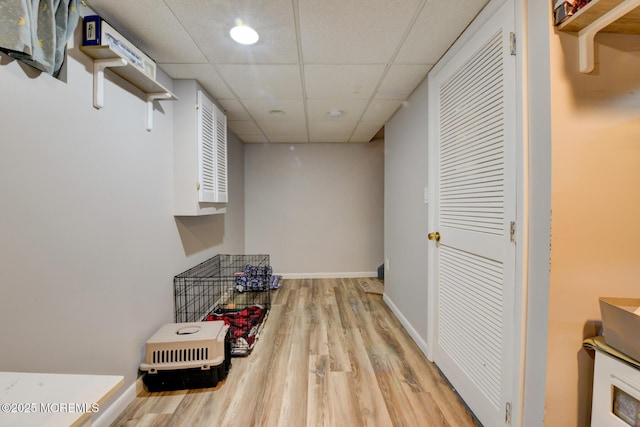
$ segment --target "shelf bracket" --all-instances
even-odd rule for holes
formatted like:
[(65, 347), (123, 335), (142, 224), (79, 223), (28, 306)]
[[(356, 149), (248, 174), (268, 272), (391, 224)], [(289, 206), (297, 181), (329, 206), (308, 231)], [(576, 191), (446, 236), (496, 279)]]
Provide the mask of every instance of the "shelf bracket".
[(112, 67), (118, 67), (125, 66), (127, 63), (124, 58), (118, 58), (114, 59), (108, 58), (110, 59), (95, 59), (93, 65), (94, 71), (93, 75), (94, 79), (93, 86), (94, 91), (93, 96), (93, 104), (95, 109), (101, 109), (104, 105), (104, 69)]
[(580, 68), (580, 73), (590, 73), (594, 68), (594, 39), (597, 33), (634, 9), (640, 6), (640, 0), (625, 0), (617, 6), (612, 9), (578, 32), (579, 44)]
[(147, 105), (147, 123), (146, 130), (151, 131), (153, 127), (153, 101), (157, 99), (170, 99), (173, 95), (170, 93), (147, 93), (145, 98)]

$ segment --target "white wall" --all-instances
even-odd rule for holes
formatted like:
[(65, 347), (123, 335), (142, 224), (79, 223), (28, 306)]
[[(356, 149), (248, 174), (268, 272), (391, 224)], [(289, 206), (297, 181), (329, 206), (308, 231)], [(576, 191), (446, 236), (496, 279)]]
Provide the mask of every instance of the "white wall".
[(377, 268), (383, 261), (383, 184), (384, 162), (383, 144), (378, 142), (365, 144), (249, 144), (245, 146), (245, 209), (246, 237), (245, 244), (247, 253), (269, 253), (275, 272), (291, 277), (348, 277), (377, 274)]
[(422, 347), (427, 339), (427, 289), (428, 205), (424, 203), (424, 190), (428, 183), (428, 170), (427, 81), (425, 80), (416, 90), (385, 127), (385, 258), (389, 260), (389, 268), (385, 273), (385, 299), (406, 319), (408, 329), (413, 328), (414, 339), (423, 340)]
[[(92, 60), (76, 49), (80, 32), (76, 31), (75, 43), (70, 44), (66, 83), (31, 69), (0, 54), (0, 290), (1, 371), (108, 374), (126, 376), (122, 392), (135, 381), (146, 341), (162, 324), (173, 321), (172, 277), (216, 253), (244, 251), (243, 144), (230, 134), (230, 201), (227, 214), (209, 217), (177, 219), (172, 216), (172, 103), (157, 103), (152, 133), (145, 130), (145, 106), (138, 91), (125, 83), (105, 82), (105, 107), (99, 111), (92, 107)], [(161, 81), (170, 88), (172, 82), (161, 72)]]

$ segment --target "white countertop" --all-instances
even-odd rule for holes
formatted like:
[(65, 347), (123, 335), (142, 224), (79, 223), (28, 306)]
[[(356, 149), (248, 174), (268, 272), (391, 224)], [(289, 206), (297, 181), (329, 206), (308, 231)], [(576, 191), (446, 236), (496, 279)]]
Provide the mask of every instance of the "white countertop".
[(123, 384), (123, 376), (99, 375), (53, 374), (43, 373), (0, 372), (0, 427), (37, 426), (63, 427), (83, 425), (93, 414), (99, 415), (101, 408), (101, 404)]

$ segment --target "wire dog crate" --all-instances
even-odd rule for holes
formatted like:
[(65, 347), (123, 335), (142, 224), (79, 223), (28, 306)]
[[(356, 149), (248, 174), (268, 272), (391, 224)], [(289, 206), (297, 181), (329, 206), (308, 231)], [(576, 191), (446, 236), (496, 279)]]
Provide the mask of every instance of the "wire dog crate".
[(278, 286), (277, 281), (280, 276), (273, 276), (269, 255), (217, 255), (174, 277), (174, 289), (175, 319), (176, 323), (222, 320), (231, 327), (233, 342), (232, 356), (245, 355), (250, 352), (257, 337), (260, 328), (271, 306), (271, 289)]

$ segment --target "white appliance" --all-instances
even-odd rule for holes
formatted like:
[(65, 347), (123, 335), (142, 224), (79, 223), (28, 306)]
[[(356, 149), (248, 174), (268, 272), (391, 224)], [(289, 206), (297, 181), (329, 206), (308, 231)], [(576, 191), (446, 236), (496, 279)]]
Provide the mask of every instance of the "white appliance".
[(633, 366), (630, 359), (627, 363), (605, 351), (597, 350), (596, 354), (594, 374), (591, 427), (640, 427), (640, 365)]

